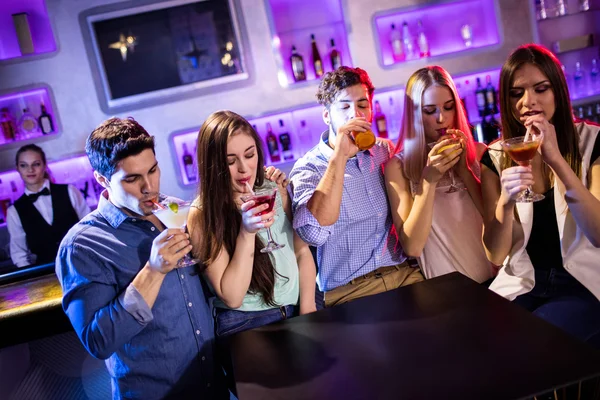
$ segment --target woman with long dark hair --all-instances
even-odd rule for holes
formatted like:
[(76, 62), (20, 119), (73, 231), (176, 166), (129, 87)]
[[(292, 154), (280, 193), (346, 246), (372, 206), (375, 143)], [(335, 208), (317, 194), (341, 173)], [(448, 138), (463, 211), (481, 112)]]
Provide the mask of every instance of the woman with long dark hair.
[[(264, 169), (264, 158), (260, 139), (250, 124), (242, 117), (230, 111), (218, 111), (209, 116), (200, 129), (197, 146), (198, 166), (200, 181), (200, 192), (188, 219), (188, 223), (194, 255), (205, 264), (204, 274), (217, 297), (216, 306), (216, 332), (218, 336), (228, 335), (300, 314), (305, 314), (316, 310), (315, 301), (315, 265), (309, 248), (294, 232), (291, 222), (290, 203), (286, 188), (285, 174), (272, 167)], [(260, 215), (269, 207), (265, 204), (257, 206), (254, 201), (243, 201), (242, 196), (250, 194), (250, 187), (254, 190), (275, 186), (278, 190), (273, 211)], [(286, 246), (268, 253), (261, 252), (267, 241), (265, 228), (270, 228), (275, 241)]]
[[(492, 144), (482, 160), (482, 190), (484, 202), (484, 245), (490, 261), (503, 265), (490, 288), (500, 294), (577, 337), (600, 347), (600, 248), (600, 128), (584, 121), (574, 121), (567, 84), (558, 59), (549, 50), (537, 45), (529, 44), (520, 47), (511, 54), (503, 66), (500, 77), (500, 104), (502, 119), (502, 140), (528, 135), (541, 135), (542, 141), (529, 166), (518, 166), (503, 152), (500, 141)], [(533, 192), (545, 196), (542, 200), (535, 202), (520, 202), (520, 193), (531, 185)]]

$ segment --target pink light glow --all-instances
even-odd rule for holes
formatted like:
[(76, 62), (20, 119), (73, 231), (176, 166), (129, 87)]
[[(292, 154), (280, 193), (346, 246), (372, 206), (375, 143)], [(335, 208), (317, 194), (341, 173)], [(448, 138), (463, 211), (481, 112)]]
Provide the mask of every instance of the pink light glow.
[[(397, 63), (393, 58), (390, 39), (391, 24), (395, 24), (396, 29), (402, 30), (403, 21), (407, 21), (410, 32), (415, 40), (417, 36), (417, 20), (422, 21), (424, 31), (428, 39), (431, 57), (478, 48), (499, 44), (500, 40), (497, 23), (494, 0), (464, 0), (416, 9), (409, 11), (400, 11), (375, 17), (375, 25), (378, 41), (381, 47), (381, 62), (387, 66)], [(472, 43), (471, 47), (466, 47), (461, 35), (461, 27), (467, 23), (472, 29)]]

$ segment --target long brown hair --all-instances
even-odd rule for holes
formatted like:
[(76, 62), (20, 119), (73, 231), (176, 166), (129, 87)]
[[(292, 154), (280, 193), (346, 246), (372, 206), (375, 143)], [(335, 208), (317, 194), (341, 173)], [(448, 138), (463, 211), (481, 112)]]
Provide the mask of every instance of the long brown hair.
[[(199, 210), (199, 219), (191, 224), (197, 227), (190, 230), (194, 256), (202, 260), (205, 265), (214, 262), (223, 248), (233, 257), (238, 235), (241, 228), (241, 215), (234, 200), (231, 177), (227, 160), (227, 142), (231, 136), (239, 134), (249, 134), (255, 141), (258, 160), (255, 187), (261, 187), (264, 182), (264, 156), (259, 136), (248, 122), (242, 116), (230, 111), (217, 111), (209, 116), (200, 129), (197, 141), (198, 177), (200, 177)], [(275, 307), (274, 297), (275, 271), (269, 255), (259, 251), (265, 246), (257, 235), (255, 242), (254, 260), (249, 292), (262, 295), (265, 304)]]
[[(527, 44), (521, 46), (514, 51), (503, 65), (500, 76), (500, 105), (503, 139), (525, 135), (525, 127), (515, 116), (512, 109), (510, 97), (510, 89), (512, 85), (515, 72), (525, 64), (531, 64), (539, 68), (549, 81), (555, 100), (555, 111), (551, 121), (555, 128), (558, 145), (561, 154), (576, 174), (581, 177), (582, 156), (579, 149), (579, 135), (574, 124), (569, 93), (567, 83), (559, 61), (553, 53), (541, 46), (534, 44)], [(502, 168), (504, 169), (515, 165), (509, 157), (504, 157)]]
[(430, 87), (435, 85), (448, 88), (454, 100), (456, 112), (453, 127), (462, 131), (467, 138), (466, 147), (467, 164), (470, 168), (476, 160), (476, 154), (475, 145), (465, 110), (454, 83), (450, 75), (446, 70), (439, 66), (428, 66), (415, 71), (408, 80), (405, 92), (405, 103), (399, 139), (394, 153), (404, 151), (404, 173), (408, 179), (414, 182), (419, 181), (426, 163), (428, 152), (423, 124), (422, 109), (423, 93)]

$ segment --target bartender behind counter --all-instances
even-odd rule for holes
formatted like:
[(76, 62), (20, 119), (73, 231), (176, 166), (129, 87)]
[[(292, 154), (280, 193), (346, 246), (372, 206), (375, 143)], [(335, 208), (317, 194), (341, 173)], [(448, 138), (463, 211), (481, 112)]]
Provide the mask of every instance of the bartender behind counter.
[(10, 252), (13, 263), (18, 267), (49, 263), (54, 262), (60, 242), (71, 227), (91, 211), (89, 207), (78, 189), (72, 185), (49, 183), (45, 153), (40, 147), (34, 144), (22, 146), (16, 153), (16, 162), (17, 170), (25, 184), (24, 194), (7, 210), (7, 222), (10, 239)]

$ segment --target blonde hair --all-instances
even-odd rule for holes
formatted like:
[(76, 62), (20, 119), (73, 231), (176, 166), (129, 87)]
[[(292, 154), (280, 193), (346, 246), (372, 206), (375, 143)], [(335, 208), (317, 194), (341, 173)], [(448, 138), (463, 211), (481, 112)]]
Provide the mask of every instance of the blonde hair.
[(403, 152), (403, 165), (404, 175), (411, 181), (417, 183), (420, 179), (425, 166), (428, 152), (423, 124), (422, 101), (425, 90), (434, 85), (445, 87), (449, 89), (455, 102), (456, 111), (453, 127), (462, 131), (467, 139), (466, 147), (467, 163), (470, 167), (476, 160), (476, 154), (475, 145), (464, 107), (459, 97), (454, 83), (448, 72), (439, 66), (428, 66), (414, 72), (408, 80), (405, 92), (404, 112), (401, 125), (400, 134), (395, 153)]

